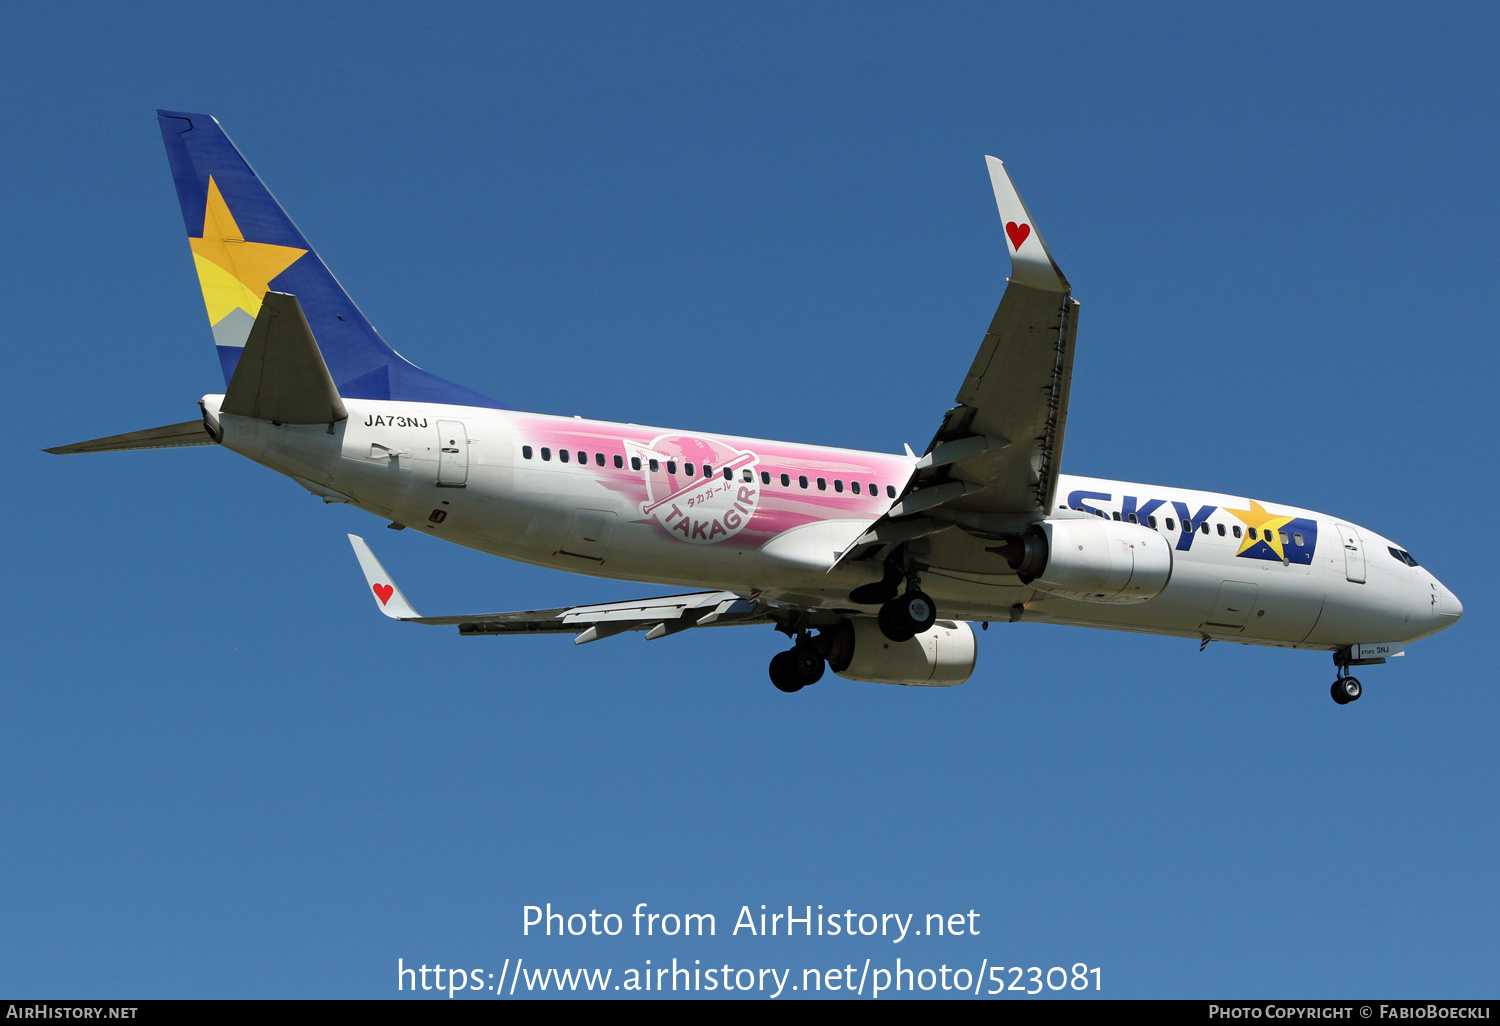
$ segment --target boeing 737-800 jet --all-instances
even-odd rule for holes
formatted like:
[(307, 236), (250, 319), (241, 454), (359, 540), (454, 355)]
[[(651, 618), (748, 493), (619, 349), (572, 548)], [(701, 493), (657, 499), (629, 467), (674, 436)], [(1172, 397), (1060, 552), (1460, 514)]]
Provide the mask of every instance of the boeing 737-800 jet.
[(963, 684), (976, 666), (975, 622), (1042, 622), (1331, 652), (1338, 671), (1331, 694), (1342, 705), (1361, 696), (1352, 666), (1379, 663), (1460, 619), (1460, 602), (1400, 544), (1342, 518), (1244, 496), (1070, 476), (1060, 472), (1079, 306), (1001, 161), (986, 158), (1013, 271), (977, 354), (925, 453), (888, 454), (519, 412), (413, 366), (382, 340), (211, 116), (159, 110), (159, 122), (227, 389), (200, 399), (201, 419), (47, 450), (59, 454), (218, 444), (290, 477), (326, 502), (349, 503), (389, 521), (495, 555), (579, 573), (697, 589), (687, 594), (555, 609), (433, 617), (419, 616), (360, 537), (349, 536), (379, 610), (398, 621), (456, 626), (464, 636), (570, 632), (580, 644), (635, 630), (652, 640), (691, 628), (768, 624), (794, 642), (769, 662), (772, 683), (790, 693), (817, 682), (827, 668), (851, 680), (930, 686)]

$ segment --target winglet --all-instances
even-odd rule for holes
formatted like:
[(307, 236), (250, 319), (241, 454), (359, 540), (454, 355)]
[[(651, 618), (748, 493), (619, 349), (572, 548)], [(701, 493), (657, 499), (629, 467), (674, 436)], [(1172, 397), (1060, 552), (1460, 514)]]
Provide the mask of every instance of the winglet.
[(997, 204), (1004, 226), (1012, 268), (1011, 280), (1023, 285), (1047, 291), (1066, 293), (1071, 291), (1070, 286), (1052, 257), (1025, 205), (1014, 186), (1003, 163), (993, 156), (985, 156)]
[(381, 611), (388, 617), (400, 620), (418, 619), (419, 615), (410, 605), (368, 546), (361, 537), (350, 534), (349, 538), (368, 583)]

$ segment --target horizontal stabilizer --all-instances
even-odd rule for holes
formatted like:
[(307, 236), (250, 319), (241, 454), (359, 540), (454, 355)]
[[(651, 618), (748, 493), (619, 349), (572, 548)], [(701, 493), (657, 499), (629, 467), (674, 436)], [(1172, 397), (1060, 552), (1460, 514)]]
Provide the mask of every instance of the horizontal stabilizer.
[(220, 412), (286, 424), (328, 424), (347, 419), (347, 413), (296, 296), (267, 291), (227, 390)]
[(71, 454), (139, 450), (209, 445), (216, 444), (201, 419), (182, 423), (124, 433), (43, 450), (53, 454)]

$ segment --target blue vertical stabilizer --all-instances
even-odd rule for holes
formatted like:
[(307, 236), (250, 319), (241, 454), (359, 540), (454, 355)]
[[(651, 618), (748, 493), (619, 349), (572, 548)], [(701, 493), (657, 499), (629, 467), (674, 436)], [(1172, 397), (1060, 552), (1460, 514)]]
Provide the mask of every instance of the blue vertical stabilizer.
[(158, 110), (159, 122), (226, 383), (231, 379), (267, 291), (296, 295), (340, 395), (350, 398), (410, 401), (506, 408), (495, 401), (415, 367), (382, 340), (215, 120), (206, 114)]

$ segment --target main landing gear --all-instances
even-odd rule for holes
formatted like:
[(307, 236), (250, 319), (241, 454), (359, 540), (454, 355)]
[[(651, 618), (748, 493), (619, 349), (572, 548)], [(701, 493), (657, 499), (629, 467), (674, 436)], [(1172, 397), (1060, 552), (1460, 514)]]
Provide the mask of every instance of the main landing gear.
[(789, 650), (781, 652), (772, 658), (769, 668), (770, 679), (776, 688), (787, 693), (793, 693), (820, 680), (825, 670), (825, 656), (805, 635)]
[(883, 634), (891, 641), (904, 642), (930, 629), (936, 618), (936, 606), (932, 599), (913, 585), (903, 594), (883, 604), (878, 615), (878, 624)]
[[(904, 642), (930, 629), (936, 620), (936, 606), (933, 600), (920, 589), (920, 581), (914, 565), (907, 564), (902, 554), (903, 546), (898, 548), (885, 562), (883, 580), (858, 587), (849, 594), (850, 600), (863, 605), (881, 603), (877, 620), (882, 633), (888, 639), (895, 642)], [(906, 588), (904, 593), (898, 594), (896, 590), (904, 579)]]

